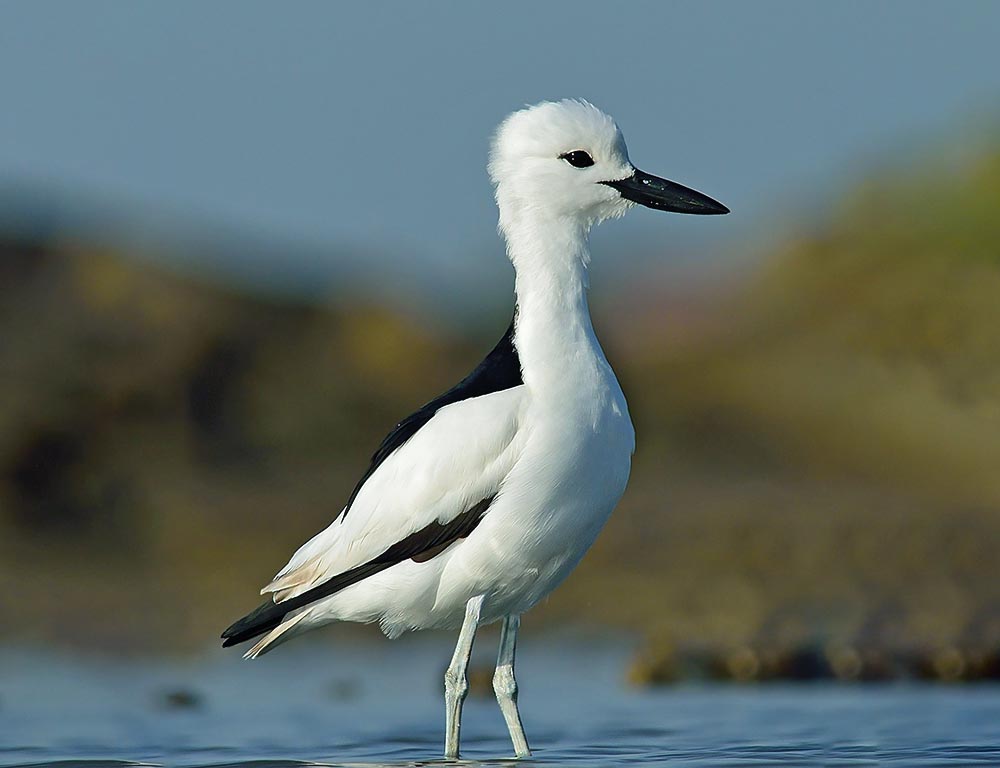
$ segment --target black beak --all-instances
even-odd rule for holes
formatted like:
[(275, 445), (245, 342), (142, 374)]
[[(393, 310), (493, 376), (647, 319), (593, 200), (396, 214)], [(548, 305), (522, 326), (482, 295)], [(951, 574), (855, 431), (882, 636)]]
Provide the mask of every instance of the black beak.
[(730, 212), (728, 208), (710, 197), (677, 183), (648, 174), (636, 168), (633, 175), (622, 180), (600, 182), (617, 190), (623, 198), (654, 209), (680, 213), (707, 215), (726, 214)]

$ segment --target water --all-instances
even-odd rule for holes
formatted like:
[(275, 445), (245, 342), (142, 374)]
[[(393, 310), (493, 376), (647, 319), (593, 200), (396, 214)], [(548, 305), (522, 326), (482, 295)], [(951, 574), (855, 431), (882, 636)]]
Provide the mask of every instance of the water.
[[(91, 768), (138, 763), (171, 766), (251, 766), (265, 768), (304, 765), (421, 765), (440, 762), (443, 721), (440, 678), (450, 653), (451, 636), (433, 634), (402, 641), (294, 643), (254, 664), (219, 651), (196, 661), (98, 660), (11, 650), (0, 653), (0, 767), (29, 765)], [(522, 715), (536, 756), (528, 764), (567, 766), (669, 765), (674, 766), (1000, 766), (1000, 687), (899, 684), (876, 686), (797, 685), (744, 687), (696, 684), (641, 691), (623, 685), (628, 644), (612, 640), (540, 638), (524, 635), (518, 663)], [(495, 702), (482, 693), (469, 697), (463, 721), (463, 758), (488, 765), (510, 765), (512, 750)], [(495, 636), (486, 636), (477, 645), (475, 677), (485, 683)]]

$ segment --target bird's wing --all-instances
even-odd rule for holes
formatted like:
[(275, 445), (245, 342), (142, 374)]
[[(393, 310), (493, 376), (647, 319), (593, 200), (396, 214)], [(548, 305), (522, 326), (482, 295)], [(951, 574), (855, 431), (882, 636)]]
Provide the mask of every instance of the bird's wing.
[(304, 613), (296, 612), (409, 558), (420, 562), (435, 556), (454, 542), (469, 535), (489, 509), (520, 454), (526, 433), (522, 425), (527, 396), (524, 385), (442, 406), (410, 439), (394, 451), (372, 472), (356, 496), (349, 515), (343, 515), (305, 544), (264, 591), (271, 599), (227, 628), (222, 635), (225, 648), (262, 635), (266, 636), (246, 654), (256, 656), (274, 646)]
[(270, 593), (276, 602), (288, 600), (353, 569), (378, 561), (382, 566), (424, 554), (470, 532), (487, 509), (513, 463), (518, 447), (517, 435), (524, 399), (520, 363), (513, 343), (514, 321), (502, 338), (476, 369), (457, 385), (399, 423), (383, 441), (340, 515), (330, 526), (301, 547), (261, 594)]
[(526, 389), (520, 386), (444, 406), (419, 431), (378, 465), (355, 496), (349, 514), (343, 514), (296, 552), (287, 566), (261, 591), (280, 603), (349, 574), (343, 586), (404, 560), (425, 556), (470, 533), (488, 509), (519, 454), (523, 430), (519, 430)]
[(519, 357), (514, 344), (515, 315), (501, 339), (473, 371), (459, 383), (400, 422), (396, 426), (382, 442), (372, 458), (370, 465), (354, 488), (342, 513), (346, 515), (369, 478), (385, 460), (419, 431), (442, 407), (522, 385), (523, 381)]

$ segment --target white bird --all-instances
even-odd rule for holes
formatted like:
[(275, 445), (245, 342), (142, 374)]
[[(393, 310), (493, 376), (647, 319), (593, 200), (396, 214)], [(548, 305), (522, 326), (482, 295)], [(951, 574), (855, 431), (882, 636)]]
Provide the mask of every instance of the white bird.
[(514, 657), (519, 618), (563, 581), (590, 547), (627, 486), (635, 437), (624, 395), (595, 335), (588, 307), (589, 230), (600, 221), (622, 215), (636, 203), (660, 210), (699, 214), (728, 214), (728, 208), (698, 192), (640, 171), (631, 164), (622, 135), (612, 118), (584, 100), (543, 102), (512, 114), (502, 122), (493, 140), (488, 167), (499, 209), (499, 227), (516, 274), (514, 319), (502, 339), (469, 376), (404, 420), (385, 438), (339, 516), (303, 546), (262, 591), (270, 599), (222, 633), (225, 647), (264, 635), (245, 655), (255, 658), (301, 632), (336, 621), (377, 622), (388, 637), (426, 628), (461, 628), (455, 652), (445, 675), (446, 727), (445, 758), (458, 758), (461, 708), (468, 689), (466, 671), (478, 625), (501, 621), (500, 649), (493, 685), (518, 757), (531, 755), (517, 709)]

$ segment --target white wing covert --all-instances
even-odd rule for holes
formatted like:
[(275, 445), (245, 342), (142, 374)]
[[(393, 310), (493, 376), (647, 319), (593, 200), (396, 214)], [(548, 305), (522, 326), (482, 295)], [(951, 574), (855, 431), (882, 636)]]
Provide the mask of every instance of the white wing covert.
[(519, 452), (518, 428), (526, 390), (520, 386), (443, 406), (416, 433), (384, 459), (364, 481), (351, 503), (331, 525), (302, 546), (272, 582), (262, 590), (262, 594), (272, 593), (276, 603), (298, 595), (332, 577), (374, 560), (394, 545), (436, 523), (444, 526), (498, 493)]

